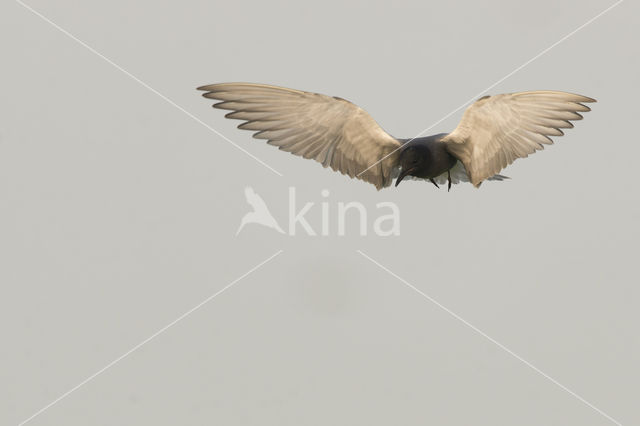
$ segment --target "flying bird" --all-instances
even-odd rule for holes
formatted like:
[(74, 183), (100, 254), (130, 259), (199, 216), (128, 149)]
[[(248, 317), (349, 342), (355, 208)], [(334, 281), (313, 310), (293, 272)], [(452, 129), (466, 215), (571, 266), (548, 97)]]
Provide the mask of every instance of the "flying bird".
[(502, 180), (506, 178), (498, 173), (518, 158), (523, 158), (553, 143), (550, 137), (564, 135), (561, 129), (574, 127), (571, 121), (582, 119), (581, 112), (591, 111), (585, 103), (596, 102), (593, 98), (559, 91), (534, 91), (484, 96), (467, 107), (458, 125), (452, 132), (410, 139), (395, 138), (383, 130), (368, 113), (356, 105), (342, 98), (268, 85), (249, 83), (221, 83), (199, 87), (204, 97), (219, 100), (212, 107), (231, 111), (225, 117), (245, 121), (237, 127), (256, 132), (253, 136), (290, 153), (320, 162), (323, 166), (372, 184), (378, 189), (390, 186), (395, 178), (396, 186), (405, 178), (430, 180), (434, 185), (448, 183), (448, 191), (453, 183), (470, 182), (477, 188), (485, 180)]

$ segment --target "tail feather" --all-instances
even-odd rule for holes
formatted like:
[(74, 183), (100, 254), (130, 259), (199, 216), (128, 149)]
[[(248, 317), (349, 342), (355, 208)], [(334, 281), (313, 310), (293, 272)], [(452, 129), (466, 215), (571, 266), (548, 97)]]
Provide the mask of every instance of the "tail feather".
[(511, 179), (510, 177), (498, 174), (497, 174), (489, 178), (488, 179), (488, 180), (493, 181), (501, 181)]

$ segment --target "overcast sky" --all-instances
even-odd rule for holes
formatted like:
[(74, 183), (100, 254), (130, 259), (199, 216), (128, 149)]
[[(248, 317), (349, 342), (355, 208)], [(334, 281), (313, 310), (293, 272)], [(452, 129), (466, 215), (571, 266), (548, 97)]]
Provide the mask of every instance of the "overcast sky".
[[(640, 209), (636, 162), (640, 149), (636, 134), (640, 68), (638, 2), (625, 1), (523, 67), (518, 68), (608, 8), (614, 1), (464, 1), (324, 2), (114, 1), (27, 0), (28, 5), (70, 34), (65, 34), (20, 4), (9, 0), (0, 6), (3, 87), (0, 126), (0, 336), (0, 423), (44, 425), (426, 425), (603, 425), (640, 423), (637, 402), (640, 374), (638, 246)], [(540, 89), (563, 90), (597, 98), (590, 113), (554, 145), (505, 169), (508, 182), (486, 182), (478, 191), (468, 184), (438, 190), (429, 183), (412, 181), (381, 191), (255, 140), (194, 90), (199, 85), (230, 81), (267, 83), (343, 97), (366, 109), (391, 135), (408, 138), (416, 135), (508, 75), (487, 94)], [(347, 236), (291, 236), (252, 224), (235, 236), (242, 216), (250, 210), (243, 191), (248, 185), (262, 196), (277, 221), (286, 228), (292, 185), (299, 203), (315, 202), (307, 217), (314, 227), (320, 228), (320, 202), (328, 202), (332, 228), (338, 202), (358, 201), (368, 209), (370, 230), (380, 202), (394, 202), (401, 212), (399, 237), (358, 236), (357, 222), (348, 222)], [(452, 131), (462, 114), (461, 109), (427, 133)], [(281, 254), (247, 273), (280, 250)]]

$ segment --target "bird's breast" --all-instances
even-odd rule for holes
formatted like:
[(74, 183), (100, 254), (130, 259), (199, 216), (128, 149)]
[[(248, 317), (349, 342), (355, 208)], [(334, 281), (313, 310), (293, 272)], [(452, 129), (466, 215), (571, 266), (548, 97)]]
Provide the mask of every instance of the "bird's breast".
[(440, 175), (451, 169), (456, 163), (457, 159), (447, 152), (444, 143), (435, 143), (430, 148), (430, 158), (428, 162), (428, 165), (423, 172), (427, 175), (419, 177), (432, 178)]

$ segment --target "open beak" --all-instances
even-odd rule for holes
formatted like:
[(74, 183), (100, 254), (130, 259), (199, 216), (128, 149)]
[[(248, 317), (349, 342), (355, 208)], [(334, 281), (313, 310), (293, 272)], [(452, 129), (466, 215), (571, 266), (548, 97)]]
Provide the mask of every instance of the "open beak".
[(414, 168), (408, 168), (410, 169), (403, 170), (399, 175), (396, 180), (395, 186), (397, 187), (404, 178), (416, 169)]

